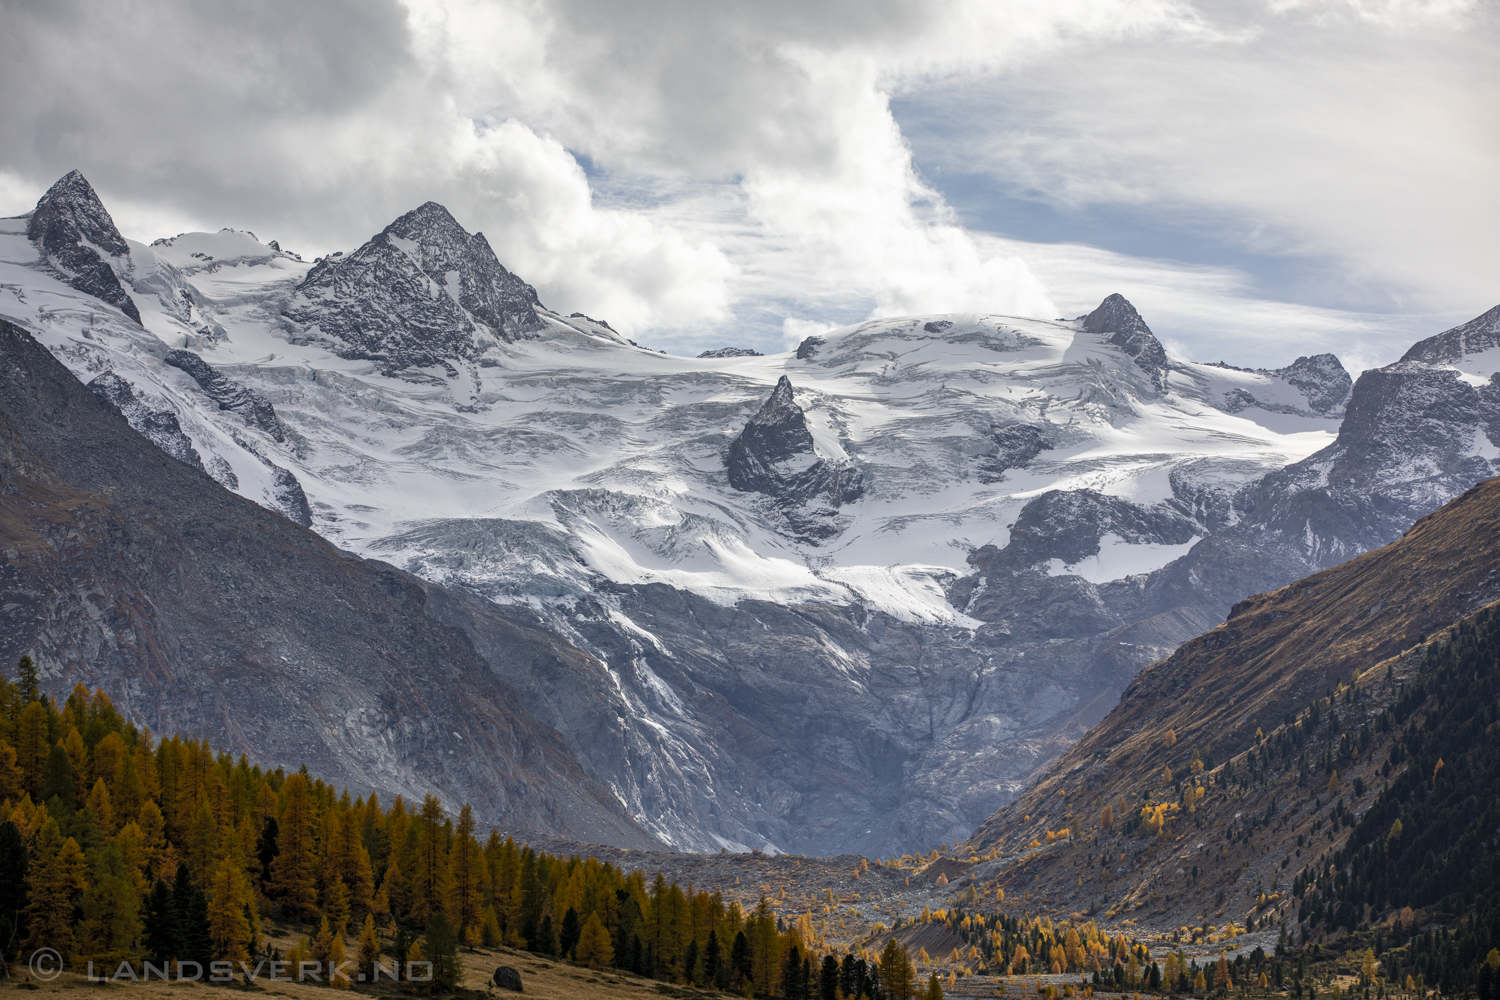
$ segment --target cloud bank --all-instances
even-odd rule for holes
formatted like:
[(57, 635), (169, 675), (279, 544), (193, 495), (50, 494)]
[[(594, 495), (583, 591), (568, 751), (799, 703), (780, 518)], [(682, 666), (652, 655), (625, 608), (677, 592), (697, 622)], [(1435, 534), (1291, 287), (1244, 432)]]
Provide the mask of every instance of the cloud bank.
[[(556, 308), (601, 316), (640, 339), (685, 351), (731, 341), (778, 350), (788, 330), (906, 312), (978, 311), (1053, 317), (1120, 289), (1106, 282), (1132, 276), (1154, 301), (1163, 333), (1192, 355), (1255, 335), (1383, 360), (1413, 328), (1492, 305), (1500, 200), (1494, 15), (1461, 0), (1328, 0), (1198, 3), (1181, 0), (928, 0), (603, 3), (594, 1), (161, 3), (132, 9), (84, 2), (0, 3), (8, 30), (0, 38), (0, 211), (23, 212), (54, 177), (77, 166), (93, 180), (130, 236), (147, 239), (192, 228), (245, 227), (307, 253), (352, 247), (425, 199), (441, 200)], [(1087, 205), (1124, 205), (1201, 227), (1253, 257), (1307, 261), (1305, 288), (1257, 289), (1253, 274), (1091, 248), (1006, 238), (965, 225), (943, 191), (947, 175), (983, 176), (1002, 220), (1008, 199), (1041, 199), (1062, 213)], [(1327, 303), (1328, 276), (1337, 274), (1340, 302)]]

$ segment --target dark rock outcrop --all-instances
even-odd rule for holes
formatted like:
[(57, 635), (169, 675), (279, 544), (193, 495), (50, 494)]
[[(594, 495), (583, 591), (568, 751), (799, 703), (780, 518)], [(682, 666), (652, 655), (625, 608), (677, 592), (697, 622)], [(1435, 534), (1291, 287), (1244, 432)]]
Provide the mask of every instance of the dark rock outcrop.
[(72, 287), (118, 308), (137, 323), (141, 322), (139, 310), (122, 285), (108, 258), (129, 258), (129, 247), (89, 183), (80, 171), (74, 170), (57, 181), (38, 202), (28, 222), (27, 236)]
[(1172, 508), (1160, 505), (1147, 507), (1089, 489), (1066, 491), (1051, 490), (1027, 502), (1014, 522), (1006, 549), (986, 562), (990, 567), (1020, 569), (1058, 559), (1068, 566), (1100, 553), (1100, 539), (1107, 534), (1114, 534), (1130, 544), (1159, 544), (1180, 545), (1203, 533), (1201, 526)]
[(751, 349), (734, 347), (725, 347), (717, 349), (705, 351), (696, 356), (700, 359), (751, 357), (761, 357), (762, 353)]
[(164, 362), (189, 374), (220, 409), (240, 413), (248, 426), (258, 427), (279, 442), (285, 441), (285, 431), (270, 402), (241, 384), (229, 378), (205, 362), (199, 355), (187, 350), (172, 350), (166, 356)]
[(1449, 363), (1459, 360), (1463, 355), (1482, 352), (1500, 345), (1500, 304), (1474, 319), (1449, 330), (1415, 344), (1402, 356), (1401, 361), (1420, 361), (1430, 363)]
[(1083, 318), (1083, 328), (1090, 333), (1109, 334), (1108, 342), (1119, 347), (1132, 358), (1137, 366), (1149, 375), (1154, 385), (1161, 385), (1168, 362), (1164, 349), (1132, 304), (1117, 292), (1105, 298), (1098, 307)]
[(350, 255), (325, 257), (304, 279), (285, 315), (294, 322), (330, 338), (341, 357), (375, 359), (389, 375), (411, 367), (452, 366), (453, 361), (474, 361), (488, 344), (513, 340), (541, 327), (535, 290), (501, 265), (482, 233), (468, 234), (440, 204), (428, 202), (398, 219)]
[(136, 396), (130, 383), (112, 371), (101, 374), (88, 383), (88, 388), (96, 395), (114, 405), (126, 419), (130, 426), (170, 456), (200, 471), (205, 471), (201, 458), (186, 434), (182, 431), (176, 414), (170, 410), (152, 410)]
[[(0, 593), (0, 661), (13, 663), (24, 653), (36, 658), (49, 693), (63, 693), (79, 682), (105, 688), (128, 718), (160, 732), (179, 732), (272, 766), (307, 767), (335, 783), (412, 797), (435, 791), (451, 807), (470, 800), (482, 820), (517, 829), (638, 847), (657, 845), (622, 809), (613, 794), (586, 773), (556, 731), (538, 722), (460, 631), (430, 618), (425, 585), (388, 565), (348, 556), (314, 533), (222, 488), (206, 476), (167, 455), (131, 428), (115, 407), (87, 389), (23, 329), (0, 321)], [(489, 654), (538, 662), (563, 654), (588, 658), (539, 630), (514, 630), (508, 647)]]
[(796, 351), (796, 358), (800, 360), (811, 360), (814, 356), (818, 347), (824, 343), (824, 339), (815, 335), (810, 335), (800, 342)]
[[(864, 477), (857, 467), (833, 464), (818, 456), (802, 410), (796, 403), (790, 379), (783, 375), (769, 399), (730, 446), (726, 463), (730, 484), (737, 490), (762, 493), (775, 499), (784, 509), (793, 510), (813, 504), (827, 511), (836, 511), (841, 505), (857, 500), (865, 491)], [(834, 529), (805, 521), (800, 525), (805, 534), (827, 536)]]
[(304, 491), (295, 475), (290, 470), (272, 464), (272, 486), (269, 492), (268, 505), (278, 510), (291, 520), (304, 527), (310, 527), (312, 523), (311, 509)]
[(524, 992), (520, 972), (511, 966), (498, 966), (493, 975), (493, 982), (497, 987), (516, 992)]
[(1326, 353), (1320, 355), (1299, 357), (1289, 366), (1267, 373), (1284, 379), (1303, 393), (1311, 410), (1321, 414), (1334, 415), (1343, 407), (1352, 390), (1353, 380), (1335, 355)]
[(1005, 472), (1011, 469), (1024, 468), (1044, 450), (1051, 450), (1052, 446), (1046, 439), (1041, 429), (1031, 424), (1017, 424), (998, 429), (991, 433), (994, 451), (981, 459), (978, 477), (982, 483), (994, 483), (1003, 481)]

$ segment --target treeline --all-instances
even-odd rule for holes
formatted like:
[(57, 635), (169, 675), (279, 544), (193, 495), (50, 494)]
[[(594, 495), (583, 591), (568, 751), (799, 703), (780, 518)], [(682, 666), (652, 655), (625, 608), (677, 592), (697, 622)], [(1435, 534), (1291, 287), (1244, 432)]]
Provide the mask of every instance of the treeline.
[(38, 690), (35, 667), (23, 658), (17, 683), (0, 679), (0, 950), (11, 961), (24, 949), (54, 947), (72, 963), (114, 969), (120, 962), (246, 960), (268, 952), (262, 937), (262, 917), (296, 923), (311, 934), (287, 959), (433, 960), (439, 987), (456, 983), (458, 946), (508, 946), (685, 983), (797, 1000), (842, 996), (890, 1000), (942, 995), (934, 976), (921, 985), (906, 950), (893, 942), (879, 956), (825, 954), (808, 915), (786, 923), (764, 901), (747, 913), (735, 902), (588, 858), (549, 856), (491, 830), (482, 841), (469, 805), (452, 818), (432, 795), (419, 804), (351, 796), (304, 772), (269, 771), (190, 739), (157, 739), (124, 720), (105, 693), (78, 686), (60, 707)]
[[(1294, 887), (1301, 898), (1300, 918), (1328, 930), (1372, 928), (1388, 979), (1399, 982), (1416, 975), (1446, 994), (1499, 992), (1500, 938), (1500, 795), (1500, 614), (1493, 607), (1460, 624), (1451, 640), (1431, 647), (1419, 671), (1395, 696), (1389, 709), (1363, 725), (1349, 743), (1368, 746), (1365, 733), (1400, 727), (1381, 772), (1395, 776), (1358, 821), (1339, 803), (1334, 814), (1353, 829), (1344, 848), (1320, 865), (1300, 873)], [(1452, 926), (1445, 930), (1424, 929), (1411, 918), (1415, 909)]]
[(957, 967), (986, 970), (994, 974), (1018, 975), (1105, 972), (1112, 974), (1117, 965), (1131, 988), (1144, 988), (1149, 976), (1142, 972), (1153, 961), (1148, 946), (1118, 934), (1112, 937), (1091, 920), (1077, 925), (1067, 922), (1054, 923), (1047, 917), (1024, 918), (997, 913), (986, 915), (958, 906), (951, 910), (925, 911), (914, 922), (945, 923), (967, 946), (962, 949), (955, 947), (950, 955), (927, 956), (924, 950), (918, 959), (947, 960)]

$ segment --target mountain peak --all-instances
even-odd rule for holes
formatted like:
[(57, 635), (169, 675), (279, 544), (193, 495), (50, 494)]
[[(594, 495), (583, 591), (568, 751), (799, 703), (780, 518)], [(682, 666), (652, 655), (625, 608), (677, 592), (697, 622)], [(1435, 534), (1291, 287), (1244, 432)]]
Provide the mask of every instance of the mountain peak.
[(433, 238), (451, 240), (465, 245), (472, 239), (447, 209), (439, 203), (430, 200), (404, 214), (387, 226), (384, 233), (407, 239)]
[(1413, 345), (1399, 361), (1420, 361), (1432, 363), (1454, 362), (1466, 355), (1480, 352), (1500, 345), (1500, 304), (1465, 323)]
[(348, 256), (324, 258), (304, 279), (286, 316), (336, 339), (341, 356), (379, 360), (387, 373), (431, 366), (445, 366), (453, 373), (452, 360), (473, 361), (491, 342), (514, 340), (543, 324), (535, 312), (540, 303), (533, 288), (502, 266), (482, 233), (469, 234), (440, 203), (428, 201), (401, 216)]
[(1098, 307), (1083, 319), (1084, 330), (1093, 333), (1109, 333), (1109, 343), (1119, 347), (1132, 357), (1137, 365), (1159, 384), (1167, 362), (1165, 351), (1133, 305), (1119, 293), (1113, 293), (1105, 298)]
[(782, 423), (789, 419), (797, 419), (801, 417), (801, 408), (795, 403), (793, 386), (787, 375), (781, 375), (771, 395), (752, 420), (760, 424)]
[(96, 297), (118, 308), (137, 322), (141, 322), (139, 311), (122, 286), (113, 268), (104, 258), (129, 257), (129, 247), (91, 185), (79, 170), (73, 170), (57, 181), (39, 200), (28, 222), (27, 236), (75, 289)]

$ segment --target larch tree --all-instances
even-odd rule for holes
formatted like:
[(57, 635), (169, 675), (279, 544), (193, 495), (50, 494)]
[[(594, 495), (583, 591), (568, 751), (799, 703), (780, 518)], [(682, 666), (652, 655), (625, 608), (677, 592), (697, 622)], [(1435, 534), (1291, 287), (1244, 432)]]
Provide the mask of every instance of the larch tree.
[(72, 837), (62, 839), (56, 819), (48, 819), (38, 832), (34, 848), (29, 900), (26, 913), (29, 931), (28, 948), (50, 947), (65, 955), (73, 950), (74, 939), (72, 925), (74, 907), (87, 887), (85, 875), (87, 865), (82, 850)]
[(410, 916), (414, 921), (426, 922), (442, 909), (444, 882), (447, 865), (443, 807), (435, 795), (427, 794), (415, 825), (417, 833), (415, 864), (407, 873), (411, 887)]
[(599, 968), (612, 964), (614, 957), (613, 947), (610, 934), (601, 921), (596, 911), (584, 921), (576, 948), (576, 961), (592, 968)]
[(483, 852), (474, 834), (475, 825), (471, 806), (466, 803), (462, 808), (454, 834), (447, 875), (444, 907), (459, 941), (474, 945), (482, 920), (483, 886), (485, 867)]
[(283, 910), (300, 920), (313, 912), (317, 901), (312, 835), (312, 814), (309, 783), (302, 774), (291, 774), (284, 784), (286, 803), (282, 818), (278, 825), (278, 853), (272, 867), (272, 895), (280, 901)]

